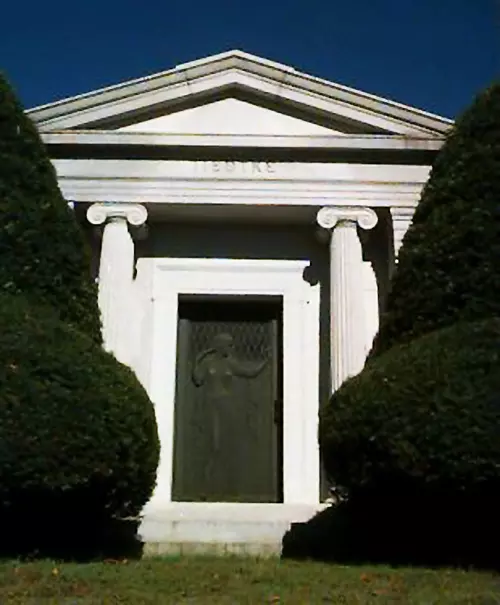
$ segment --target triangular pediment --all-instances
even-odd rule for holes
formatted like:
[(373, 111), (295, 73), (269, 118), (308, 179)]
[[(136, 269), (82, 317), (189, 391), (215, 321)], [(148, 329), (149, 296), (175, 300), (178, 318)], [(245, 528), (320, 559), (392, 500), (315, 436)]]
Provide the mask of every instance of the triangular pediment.
[(237, 51), (232, 51), (182, 65), (165, 72), (36, 108), (28, 112), (43, 133), (70, 130), (108, 130), (130, 132), (185, 134), (268, 135), (368, 135), (441, 136), (453, 124), (450, 120), (298, 72), (292, 68)]
[(121, 127), (120, 131), (135, 132), (184, 134), (256, 135), (292, 135), (301, 136), (308, 135), (343, 134), (342, 132), (307, 120), (298, 118), (274, 109), (267, 108), (232, 97), (218, 100), (179, 111), (170, 113)]

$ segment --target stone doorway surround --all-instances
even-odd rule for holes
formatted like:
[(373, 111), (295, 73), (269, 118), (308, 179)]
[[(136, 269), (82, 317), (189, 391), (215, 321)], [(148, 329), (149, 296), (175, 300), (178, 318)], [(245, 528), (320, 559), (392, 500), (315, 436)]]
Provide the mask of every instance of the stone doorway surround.
[[(282, 260), (202, 259), (142, 258), (137, 261), (137, 277), (134, 283), (142, 326), (135, 369), (155, 405), (162, 453), (157, 478), (157, 486), (151, 500), (145, 508), (141, 532), (142, 539), (149, 544), (166, 545), (221, 542), (228, 544), (268, 544), (270, 549), (278, 549), (282, 535), (292, 521), (308, 519), (319, 507), (319, 451), (317, 439), (317, 419), (319, 404), (319, 323), (320, 285), (312, 286), (302, 277), (309, 261)], [(171, 502), (178, 307), (182, 295), (206, 295), (262, 297), (281, 297), (283, 302), (283, 395), (284, 399), (283, 428), (283, 504), (186, 503)]]
[(155, 405), (162, 451), (156, 489), (148, 509), (163, 507), (171, 501), (178, 309), (179, 297), (186, 295), (246, 296), (251, 297), (281, 297), (283, 301), (283, 396), (284, 400), (283, 475), (284, 504), (317, 504), (319, 500), (319, 453), (317, 439), (317, 417), (319, 406), (319, 319), (320, 285), (312, 286), (302, 278), (309, 261), (283, 260), (200, 259), (140, 258), (137, 264), (136, 290), (140, 295), (139, 304), (142, 316), (141, 343), (135, 369)]

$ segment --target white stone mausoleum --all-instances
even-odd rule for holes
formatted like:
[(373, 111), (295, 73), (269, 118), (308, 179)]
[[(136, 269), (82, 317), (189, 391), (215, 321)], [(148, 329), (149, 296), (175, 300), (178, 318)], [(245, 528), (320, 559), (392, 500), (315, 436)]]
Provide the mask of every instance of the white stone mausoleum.
[(345, 378), (360, 371), (370, 348), (402, 238), (409, 225), (432, 162), (452, 122), (447, 119), (345, 87), (237, 50), (184, 64), (164, 72), (32, 109), (28, 113), (40, 130), (57, 171), (60, 187), (92, 242), (106, 348), (134, 370), (155, 404), (162, 453), (154, 495), (145, 509), (140, 533), (151, 551), (218, 547), (235, 551), (276, 552), (289, 523), (310, 519), (325, 499), (317, 438), (318, 409)]

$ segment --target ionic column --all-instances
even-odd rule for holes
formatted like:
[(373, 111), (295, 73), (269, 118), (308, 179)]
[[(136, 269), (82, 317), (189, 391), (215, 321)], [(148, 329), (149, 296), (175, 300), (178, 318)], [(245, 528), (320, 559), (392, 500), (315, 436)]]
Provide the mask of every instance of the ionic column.
[(411, 207), (391, 207), (390, 210), (392, 219), (394, 248), (394, 256), (397, 263), (397, 257), (405, 234), (411, 224), (415, 208)]
[(127, 324), (130, 319), (128, 312), (130, 301), (133, 278), (134, 258), (134, 243), (128, 228), (129, 224), (135, 227), (143, 225), (147, 218), (147, 211), (144, 206), (134, 204), (104, 203), (95, 203), (87, 211), (87, 218), (92, 225), (104, 225), (102, 239), (99, 273), (98, 301), (102, 319), (104, 348), (114, 354), (118, 360), (127, 363), (129, 354), (127, 343)]
[(330, 246), (330, 264), (331, 370), (332, 393), (348, 378), (360, 372), (364, 365), (366, 354), (366, 322), (363, 295), (364, 274), (362, 248), (357, 232), (357, 224), (364, 229), (372, 229), (377, 224), (377, 215), (372, 209), (360, 207), (327, 207), (320, 208), (317, 217), (317, 223), (324, 229), (331, 231)]

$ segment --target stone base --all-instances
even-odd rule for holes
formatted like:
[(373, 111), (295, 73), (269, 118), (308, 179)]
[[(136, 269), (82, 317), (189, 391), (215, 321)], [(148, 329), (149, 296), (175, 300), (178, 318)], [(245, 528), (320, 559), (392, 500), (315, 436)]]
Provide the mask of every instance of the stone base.
[(165, 543), (145, 543), (143, 553), (143, 557), (168, 556), (237, 556), (267, 558), (279, 557), (281, 553), (281, 543), (236, 543), (184, 542), (171, 542)]
[(169, 503), (161, 507), (157, 506), (144, 511), (144, 517), (139, 530), (140, 537), (144, 543), (144, 556), (173, 555), (238, 555), (268, 557), (280, 555), (283, 536), (293, 523), (307, 521), (325, 505), (254, 504), (240, 503)]

